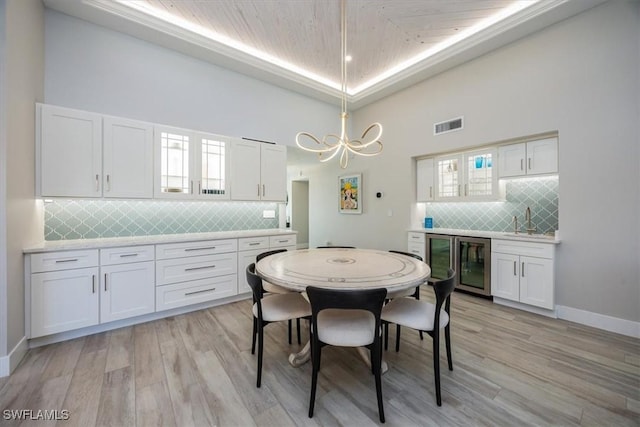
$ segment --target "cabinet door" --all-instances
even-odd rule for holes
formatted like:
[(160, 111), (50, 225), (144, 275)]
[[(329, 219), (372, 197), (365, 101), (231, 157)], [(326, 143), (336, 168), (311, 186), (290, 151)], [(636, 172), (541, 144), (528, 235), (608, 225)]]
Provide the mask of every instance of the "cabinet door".
[(154, 193), (155, 197), (174, 198), (193, 198), (194, 184), (193, 167), (194, 137), (192, 133), (186, 130), (174, 128), (155, 126), (154, 131), (154, 141), (155, 146), (154, 153), (155, 160), (154, 171)]
[(261, 249), (262, 250), (254, 250), (239, 252), (238, 255), (238, 294), (250, 293), (251, 289), (248, 284), (246, 274), (246, 269), (251, 263), (255, 263), (257, 255), (266, 251)]
[(526, 173), (525, 165), (526, 149), (526, 143), (520, 143), (508, 145), (498, 147), (498, 173), (500, 177), (508, 177), (525, 175)]
[(558, 173), (558, 147), (556, 138), (550, 138), (541, 140), (527, 142), (527, 174), (541, 174)]
[(429, 158), (418, 160), (416, 164), (417, 183), (417, 202), (427, 202), (435, 200), (435, 177), (434, 158)]
[(31, 274), (31, 338), (62, 332), (98, 324), (99, 320), (99, 298), (97, 278), (98, 274), (98, 267)]
[(155, 295), (154, 262), (147, 262), (126, 264), (101, 267), (100, 294), (100, 322), (103, 323), (155, 312)]
[(553, 309), (554, 304), (553, 267), (553, 262), (551, 259), (520, 256), (520, 302), (548, 309)]
[(260, 157), (260, 144), (255, 142), (241, 140), (237, 140), (232, 143), (231, 164), (231, 198), (234, 200), (260, 200), (262, 190), (260, 184), (260, 168), (261, 164)]
[(112, 117), (105, 117), (103, 123), (104, 130), (103, 147), (103, 193), (104, 197), (137, 198), (153, 198), (153, 127), (149, 124), (132, 120)]
[(261, 149), (261, 199), (267, 201), (280, 201), (284, 202), (286, 199), (286, 161), (287, 163), (286, 147), (272, 144), (262, 144)]
[(198, 198), (210, 200), (229, 199), (230, 195), (228, 178), (230, 158), (229, 154), (230, 150), (230, 139), (210, 134), (196, 134), (197, 148), (194, 176), (197, 181), (197, 190), (194, 190)]
[(40, 139), (39, 150), (40, 174), (39, 179), (41, 196), (92, 197), (101, 197), (102, 193), (101, 178), (102, 148), (101, 115), (47, 105), (42, 105), (40, 115)]
[(493, 296), (515, 301), (520, 301), (520, 288), (519, 273), (520, 269), (519, 262), (520, 257), (516, 255), (497, 253), (493, 252), (491, 262), (492, 262), (491, 283), (491, 292)]
[(468, 200), (494, 200), (498, 198), (498, 177), (495, 169), (497, 153), (496, 149), (492, 148), (465, 153), (464, 160), (464, 173), (463, 196)]
[(462, 168), (462, 155), (454, 155), (450, 156), (446, 156), (435, 158), (436, 178), (436, 200), (459, 200), (462, 195), (461, 189), (463, 168)]

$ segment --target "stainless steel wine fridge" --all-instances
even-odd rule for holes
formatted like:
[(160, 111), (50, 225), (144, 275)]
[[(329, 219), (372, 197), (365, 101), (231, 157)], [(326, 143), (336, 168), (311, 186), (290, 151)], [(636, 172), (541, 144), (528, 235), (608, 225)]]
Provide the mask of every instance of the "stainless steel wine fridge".
[(453, 268), (456, 272), (456, 289), (491, 298), (491, 240), (482, 238), (433, 234), (426, 234), (426, 261), (432, 269), (431, 277), (438, 279), (445, 278), (448, 268)]

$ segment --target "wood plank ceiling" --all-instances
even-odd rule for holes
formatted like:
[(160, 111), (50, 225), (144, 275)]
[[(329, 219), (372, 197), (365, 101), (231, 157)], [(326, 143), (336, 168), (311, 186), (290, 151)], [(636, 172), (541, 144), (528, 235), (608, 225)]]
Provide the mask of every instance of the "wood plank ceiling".
[[(340, 78), (340, 2), (336, 0), (141, 0), (147, 5), (254, 48), (339, 84)], [(348, 67), (348, 87), (354, 88), (383, 73), (392, 67), (419, 54), (511, 5), (517, 1), (499, 0), (348, 0), (347, 5), (348, 52), (353, 58)]]

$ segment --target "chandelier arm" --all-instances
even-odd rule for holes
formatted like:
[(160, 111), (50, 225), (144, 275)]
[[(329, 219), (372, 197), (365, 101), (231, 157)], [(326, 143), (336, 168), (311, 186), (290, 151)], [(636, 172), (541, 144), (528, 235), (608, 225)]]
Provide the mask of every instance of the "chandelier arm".
[[(328, 144), (325, 140), (321, 141), (311, 134), (306, 132), (299, 132), (296, 136), (296, 145), (300, 148), (306, 151), (317, 153), (323, 153), (331, 151), (337, 147), (339, 147), (339, 144), (333, 144), (335, 145)], [(317, 144), (321, 146), (323, 145), (328, 148), (311, 148), (304, 146), (300, 140), (301, 136), (307, 136)]]

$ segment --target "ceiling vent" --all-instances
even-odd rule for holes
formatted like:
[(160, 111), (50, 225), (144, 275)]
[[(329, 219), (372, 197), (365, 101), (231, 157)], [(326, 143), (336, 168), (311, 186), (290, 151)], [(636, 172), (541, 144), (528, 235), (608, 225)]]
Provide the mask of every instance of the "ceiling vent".
[(434, 135), (437, 135), (458, 130), (463, 129), (463, 117), (456, 118), (434, 124)]

